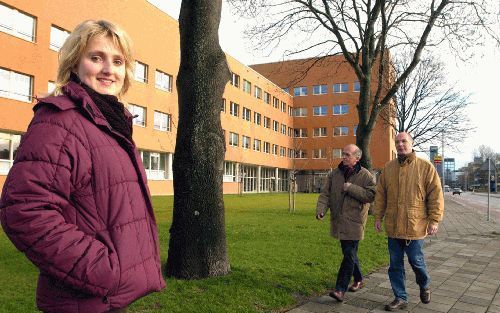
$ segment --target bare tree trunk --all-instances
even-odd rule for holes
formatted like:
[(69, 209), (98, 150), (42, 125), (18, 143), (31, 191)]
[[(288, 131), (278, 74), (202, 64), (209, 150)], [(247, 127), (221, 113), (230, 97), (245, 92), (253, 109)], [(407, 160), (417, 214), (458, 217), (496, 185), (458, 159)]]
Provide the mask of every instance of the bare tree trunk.
[(174, 180), (174, 211), (171, 229), (166, 274), (180, 279), (197, 279), (228, 274), (230, 270), (226, 244), (222, 181), (225, 144), (220, 118), (220, 104), (225, 86), (231, 77), (225, 55), (219, 45), (218, 31), (221, 13), (222, 0), (183, 0), (179, 17), (181, 60), (177, 83), (179, 95), (179, 120), (173, 168)]

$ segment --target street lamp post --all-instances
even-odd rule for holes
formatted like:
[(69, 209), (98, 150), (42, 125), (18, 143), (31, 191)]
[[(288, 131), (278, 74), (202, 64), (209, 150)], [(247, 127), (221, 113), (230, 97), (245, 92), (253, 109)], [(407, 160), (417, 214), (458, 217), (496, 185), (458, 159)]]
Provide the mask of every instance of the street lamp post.
[(490, 179), (491, 175), (491, 170), (490, 159), (489, 157), (487, 158), (488, 164), (488, 176), (487, 180), (488, 196), (487, 216), (487, 221), (490, 221), (490, 199), (491, 183)]
[(441, 162), (442, 168), (441, 170), (442, 174), (442, 187), (444, 192), (445, 190), (445, 162), (444, 145), (444, 131), (442, 131), (442, 154), (441, 159), (442, 157), (442, 164)]

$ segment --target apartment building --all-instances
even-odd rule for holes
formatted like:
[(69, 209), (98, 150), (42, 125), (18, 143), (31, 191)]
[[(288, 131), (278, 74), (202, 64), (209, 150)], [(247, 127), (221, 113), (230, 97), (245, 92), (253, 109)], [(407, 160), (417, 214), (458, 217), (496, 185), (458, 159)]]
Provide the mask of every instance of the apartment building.
[[(40, 1), (0, 0), (0, 43), (2, 50), (0, 61), (0, 187), (4, 184), (6, 176), (12, 164), (22, 135), (26, 130), (33, 115), (32, 109), (36, 99), (45, 96), (52, 90), (56, 76), (58, 51), (73, 28), (85, 19), (105, 19), (115, 22), (125, 29), (133, 40), (136, 60), (133, 84), (124, 99), (130, 111), (138, 117), (134, 119), (134, 140), (141, 154), (152, 195), (173, 194), (172, 171), (178, 117), (177, 92), (175, 85), (180, 58), (178, 22), (145, 0), (74, 1), (52, 0)], [(224, 193), (286, 191), (289, 187), (290, 170), (295, 169), (325, 171), (340, 161), (340, 150), (344, 144), (356, 141), (351, 129), (355, 126), (355, 91), (336, 93), (334, 81), (355, 83), (349, 71), (333, 79), (319, 80), (320, 74), (288, 92), (279, 78), (271, 79), (257, 68), (248, 67), (227, 55), (232, 78), (226, 87), (221, 104), (221, 118), (227, 145), (224, 173)], [(391, 157), (391, 147), (378, 143), (372, 151), (376, 166), (380, 166)], [(377, 130), (379, 138), (390, 136), (384, 130)], [(344, 104), (342, 99), (349, 100), (349, 108), (332, 106)], [(315, 107), (327, 105), (327, 109)], [(320, 103), (312, 99), (323, 99)], [(301, 129), (306, 129), (307, 136)], [(323, 84), (327, 87), (316, 87)]]
[[(328, 170), (335, 167), (339, 164), (343, 147), (350, 143), (355, 143), (358, 120), (357, 104), (359, 97), (360, 85), (355, 74), (342, 55), (333, 55), (323, 58), (314, 58), (253, 65), (251, 67), (293, 95), (293, 145), (295, 153), (293, 161), (293, 167), (297, 172), (297, 179), (299, 183), (299, 190), (306, 191), (318, 191)], [(379, 121), (373, 132), (370, 150), (374, 169), (381, 169), (387, 161), (396, 157), (394, 142), (395, 132), (387, 123)]]

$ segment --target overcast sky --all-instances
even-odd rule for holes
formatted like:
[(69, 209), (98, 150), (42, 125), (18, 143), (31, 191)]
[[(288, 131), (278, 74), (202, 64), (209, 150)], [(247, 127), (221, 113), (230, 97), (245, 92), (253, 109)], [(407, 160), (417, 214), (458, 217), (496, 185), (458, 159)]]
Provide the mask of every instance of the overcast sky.
[[(450, 82), (457, 82), (457, 87), (465, 92), (472, 95), (472, 103), (467, 110), (470, 115), (471, 123), (477, 128), (472, 133), (453, 149), (445, 147), (444, 156), (456, 159), (457, 168), (472, 161), (474, 151), (481, 145), (489, 146), (500, 154), (500, 98), (499, 94), (500, 85), (498, 77), (500, 70), (500, 51), (498, 47), (491, 46), (481, 49), (477, 57), (466, 64), (458, 63), (454, 57), (444, 60), (448, 68)], [(282, 59), (281, 53), (272, 54), (268, 56), (252, 49), (248, 40), (244, 38), (245, 20), (236, 15), (224, 1), (223, 8), (220, 29), (219, 27), (220, 42), (222, 49), (245, 65), (260, 63), (274, 62)], [(177, 20), (179, 13), (181, 0), (147, 0)]]

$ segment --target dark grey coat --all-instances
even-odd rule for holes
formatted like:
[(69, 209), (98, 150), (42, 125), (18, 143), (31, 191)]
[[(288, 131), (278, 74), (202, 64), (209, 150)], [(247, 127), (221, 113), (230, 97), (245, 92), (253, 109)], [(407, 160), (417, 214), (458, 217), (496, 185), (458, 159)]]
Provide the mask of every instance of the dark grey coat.
[(345, 181), (343, 172), (338, 167), (329, 173), (318, 200), (317, 205), (316, 214), (322, 213), (325, 214), (330, 208), (331, 235), (340, 240), (360, 240), (364, 238), (364, 231), (367, 219), (370, 203), (373, 202), (375, 197), (376, 183), (374, 176), (366, 169), (361, 166), (361, 169), (350, 177), (347, 182), (352, 183), (346, 192), (343, 191), (343, 185)]

